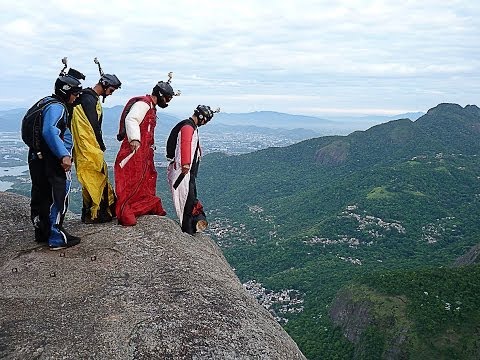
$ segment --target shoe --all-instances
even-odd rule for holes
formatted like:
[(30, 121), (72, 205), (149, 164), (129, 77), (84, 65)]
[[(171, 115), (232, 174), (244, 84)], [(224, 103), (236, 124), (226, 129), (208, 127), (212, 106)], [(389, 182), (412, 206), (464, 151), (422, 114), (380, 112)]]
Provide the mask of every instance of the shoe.
[[(87, 210), (84, 206), (82, 209), (81, 218), (81, 222), (85, 223), (85, 220), (87, 216)], [(88, 217), (90, 216), (90, 212), (88, 209)]]
[(91, 219), (90, 217), (86, 217), (81, 219), (82, 223), (89, 224), (96, 224), (100, 222), (96, 219)]
[(51, 229), (48, 243), (50, 250), (58, 250), (67, 248), (72, 247), (80, 243), (80, 238), (69, 234), (69, 233), (64, 230), (63, 226), (54, 225)]
[(205, 220), (199, 220), (196, 225), (196, 230), (197, 232), (201, 232), (205, 230), (208, 226), (208, 222)]
[(57, 244), (54, 243), (50, 244), (49, 242), (49, 246), (50, 250), (54, 251), (72, 247), (78, 245), (80, 242), (80, 238), (76, 237), (75, 238), (77, 239), (68, 240), (65, 242)]
[(67, 239), (67, 242), (73, 241), (77, 241), (77, 239), (79, 243), (80, 241), (80, 237), (69, 234), (63, 227), (59, 229), (65, 234), (65, 235)]
[(107, 223), (112, 221), (113, 217), (109, 214), (100, 214), (97, 219), (99, 223)]
[(100, 214), (102, 215), (97, 216), (97, 218), (93, 219), (89, 216), (82, 218), (82, 222), (86, 224), (97, 224), (111, 222), (113, 218), (112, 217), (111, 215), (106, 215)]

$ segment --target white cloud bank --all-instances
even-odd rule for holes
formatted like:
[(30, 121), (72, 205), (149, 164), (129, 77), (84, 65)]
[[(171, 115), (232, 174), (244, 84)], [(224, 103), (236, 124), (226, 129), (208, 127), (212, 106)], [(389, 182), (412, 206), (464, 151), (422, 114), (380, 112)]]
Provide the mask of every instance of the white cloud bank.
[(173, 88), (182, 90), (183, 95), (171, 102), (168, 112), (186, 115), (200, 102), (218, 106), (227, 112), (243, 112), (267, 110), (323, 116), (330, 114), (392, 114), (396, 112), (425, 111), (441, 102), (455, 102), (463, 105), (477, 103), (480, 87), (480, 51), (478, 46), (480, 5), (475, 2), (426, 0), (421, 2), (365, 1), (293, 1), (279, 0), (230, 2), (222, 1), (105, 1), (101, 2), (89, 0), (75, 3), (55, 0), (35, 1), (1, 2), (0, 7), (0, 69), (1, 73), (0, 108), (26, 107), (39, 98), (50, 93), (61, 66), (60, 58), (68, 56), (69, 65), (87, 74), (86, 86), (92, 86), (99, 78), (93, 58), (98, 57), (105, 71), (116, 74), (123, 81), (122, 89), (107, 99), (106, 106), (122, 105), (132, 96), (150, 92), (153, 85), (170, 71), (174, 72)]

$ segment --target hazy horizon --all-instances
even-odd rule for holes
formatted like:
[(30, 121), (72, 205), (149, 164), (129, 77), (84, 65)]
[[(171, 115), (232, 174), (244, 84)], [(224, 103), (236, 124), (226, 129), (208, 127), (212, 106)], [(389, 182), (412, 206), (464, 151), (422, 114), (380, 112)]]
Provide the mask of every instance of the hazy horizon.
[(99, 78), (98, 68), (92, 59), (98, 58), (105, 72), (117, 74), (123, 87), (105, 101), (105, 106), (124, 105), (129, 98), (150, 92), (158, 80), (167, 80), (167, 72), (173, 71), (172, 87), (183, 94), (173, 100), (167, 110), (174, 114), (185, 114), (201, 103), (220, 108), (226, 113), (246, 113), (256, 111), (270, 111), (319, 117), (377, 115), (387, 116), (412, 112), (424, 112), (440, 103), (457, 103), (463, 106), (474, 103), (480, 91), (480, 48), (476, 45), (480, 32), (477, 22), (480, 14), (480, 3), (466, 1), (442, 2), (427, 0), (421, 2), (337, 1), (333, 2), (306, 0), (300, 3), (285, 0), (245, 1), (234, 3), (215, 0), (198, 3), (182, 0), (173, 2), (83, 1), (81, 7), (57, 0), (34, 1), (26, 0), (12, 4), (0, 2), (0, 70), (2, 85), (0, 92), (0, 108), (27, 108), (38, 99), (51, 93), (54, 82), (62, 67), (61, 59), (68, 56), (68, 65), (86, 74), (85, 87), (93, 86)]

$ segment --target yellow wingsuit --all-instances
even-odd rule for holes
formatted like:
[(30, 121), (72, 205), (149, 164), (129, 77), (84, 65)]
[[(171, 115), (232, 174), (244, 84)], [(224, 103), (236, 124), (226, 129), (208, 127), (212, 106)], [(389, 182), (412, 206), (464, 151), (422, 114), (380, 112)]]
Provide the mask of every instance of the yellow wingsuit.
[(104, 152), (106, 148), (103, 141), (101, 128), (103, 116), (103, 112), (99, 97), (93, 89), (87, 87), (82, 93), (76, 101), (74, 105), (71, 123), (71, 128), (74, 144), (74, 148), (73, 155), (78, 179), (82, 186), (83, 207), (82, 210), (82, 221), (88, 223), (104, 222), (111, 221), (114, 215), (115, 203), (115, 196), (113, 188), (108, 179), (107, 165), (104, 159)]

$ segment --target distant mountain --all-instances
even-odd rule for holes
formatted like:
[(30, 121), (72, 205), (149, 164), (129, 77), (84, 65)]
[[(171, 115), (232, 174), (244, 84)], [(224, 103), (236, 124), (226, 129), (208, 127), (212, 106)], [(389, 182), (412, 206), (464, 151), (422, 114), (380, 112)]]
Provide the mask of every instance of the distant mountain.
[(8, 110), (0, 110), (0, 131), (9, 132), (15, 132), (20, 131), (21, 120), (26, 113), (27, 109), (19, 108)]
[[(310, 138), (315, 135), (320, 135), (322, 133), (303, 128), (298, 125), (290, 129), (284, 127), (274, 128), (269, 125), (275, 122), (275, 115), (271, 115), (274, 119), (267, 114), (275, 114), (279, 115), (283, 118), (285, 123), (292, 123), (299, 116), (293, 115), (270, 112), (264, 112), (265, 117), (263, 122), (259, 121), (259, 117), (251, 118), (247, 121), (237, 120), (239, 121), (225, 121), (225, 117), (232, 117), (238, 119), (242, 119), (244, 114), (226, 114), (220, 113), (215, 115), (213, 120), (208, 125), (208, 127), (202, 128), (202, 132), (210, 132), (214, 131), (225, 132), (244, 132), (270, 134), (297, 134), (300, 139)], [(104, 119), (103, 132), (108, 135), (113, 135), (117, 133), (118, 129), (118, 122), (124, 106), (116, 106), (112, 108), (104, 108)], [(159, 110), (157, 127), (158, 131), (170, 131), (174, 125), (183, 119)]]
[[(387, 354), (394, 353), (421, 358), (476, 358), (480, 339), (474, 329), (480, 318), (480, 313), (473, 293), (480, 288), (476, 269), (471, 269), (471, 289), (461, 279), (469, 276), (469, 268), (447, 273), (441, 270), (479, 243), (480, 235), (480, 140), (480, 109), (474, 105), (464, 107), (454, 104), (440, 104), (416, 120), (402, 119), (390, 121), (346, 136), (327, 136), (306, 140), (287, 147), (267, 149), (238, 156), (212, 154), (204, 157), (198, 181), (198, 192), (211, 220), (211, 233), (242, 280), (261, 283), (266, 292), (296, 291), (303, 301), (304, 309), (285, 313), (280, 306), (273, 311), (287, 319), (286, 328), (309, 359), (396, 358)], [(358, 299), (378, 303), (367, 311), (382, 312), (365, 316), (362, 331), (354, 341), (346, 335), (348, 318), (343, 320), (328, 312), (331, 306), (336, 306), (337, 292), (349, 284), (353, 287), (341, 304), (358, 304), (360, 313), (364, 308)], [(402, 307), (398, 313), (383, 317), (389, 301)], [(401, 334), (387, 333), (385, 329), (407, 329)], [(460, 339), (454, 343), (443, 341), (446, 337)], [(410, 308), (410, 302), (416, 306), (426, 305), (424, 309)], [(357, 292), (367, 287), (361, 298)]]
[[(284, 114), (271, 112), (263, 112), (263, 116), (251, 118), (249, 121), (240, 121), (244, 114), (216, 114), (214, 120), (208, 125), (211, 130), (230, 132), (235, 131), (244, 131), (254, 133), (273, 134), (280, 135), (283, 133), (296, 138), (301, 139), (310, 138), (316, 135), (330, 134), (333, 130), (329, 128), (325, 131), (312, 131), (311, 128), (302, 128), (302, 122), (295, 123), (296, 118), (308, 118), (295, 115)], [(20, 122), (27, 110), (23, 108), (17, 109), (7, 110), (0, 111), (0, 131), (9, 132), (15, 132), (20, 130)], [(103, 133), (108, 136), (113, 136), (117, 134), (118, 130), (120, 116), (123, 110), (123, 106), (118, 105), (111, 108), (104, 107)], [(170, 114), (159, 111), (158, 115), (157, 132), (164, 135), (168, 133), (172, 127), (182, 119)], [(278, 117), (282, 118), (284, 123), (292, 124), (292, 127), (283, 126), (273, 127), (268, 124), (275, 124)], [(225, 121), (225, 117), (231, 116), (240, 120), (232, 122)], [(269, 118), (267, 114), (274, 114), (273, 118)], [(278, 130), (271, 130), (278, 127)]]
[(336, 121), (354, 122), (363, 123), (379, 124), (393, 120), (404, 119), (409, 119), (413, 121), (426, 114), (422, 112), (410, 112), (408, 113), (404, 113), (391, 116), (381, 115), (375, 115), (353, 116), (334, 116), (330, 117), (331, 120)]
[(264, 127), (249, 125), (226, 125), (213, 121), (207, 125), (209, 126), (202, 129), (202, 133), (206, 134), (214, 132), (227, 133), (231, 132), (234, 133), (238, 133), (239, 132), (244, 134), (248, 133), (257, 134), (261, 134), (273, 136), (283, 136), (281, 135), (287, 136), (290, 138), (296, 138), (300, 141), (306, 139), (318, 136), (325, 135), (320, 132), (308, 129), (301, 128), (287, 129), (280, 128), (274, 129), (275, 128)]
[[(277, 139), (280, 143), (283, 137), (288, 144), (326, 134), (307, 129), (276, 129), (265, 127), (246, 125), (227, 125), (217, 122), (217, 114), (212, 121), (206, 126), (200, 129), (206, 141), (219, 144), (219, 138), (223, 138), (222, 143), (228, 142), (229, 138), (232, 142), (249, 144), (257, 139), (257, 143), (263, 140), (264, 145), (259, 143), (259, 148), (266, 148), (273, 139)], [(158, 144), (164, 144), (171, 130), (181, 119), (159, 110), (155, 133)], [(116, 106), (112, 108), (104, 108), (103, 134), (107, 136), (115, 136), (118, 131), (118, 124), (120, 116), (123, 110), (123, 106)]]
[[(279, 129), (292, 130), (288, 134), (297, 133), (298, 137), (303, 139), (308, 138), (304, 135), (308, 131), (314, 131), (307, 137), (310, 138), (315, 135), (344, 135), (356, 130), (364, 130), (374, 125), (394, 119), (407, 118), (414, 120), (423, 113), (414, 113), (402, 114), (394, 117), (384, 116), (346, 117), (339, 117), (327, 119), (311, 116), (296, 115), (271, 111), (261, 111), (249, 113), (220, 113), (215, 115), (215, 121), (211, 124), (222, 125), (229, 127), (248, 126), (254, 126), (259, 129)], [(20, 122), (27, 110), (23, 108), (8, 110), (0, 110), (0, 131), (5, 131), (10, 132), (19, 131)], [(118, 121), (124, 106), (118, 105), (113, 107), (104, 107), (104, 119), (103, 132), (107, 135), (115, 135), (118, 130)], [(171, 128), (181, 119), (176, 116), (160, 111), (159, 118), (160, 131), (166, 128)], [(228, 130), (228, 128), (224, 127), (222, 128)]]
[(424, 113), (407, 113), (394, 116), (373, 116), (351, 117), (333, 117), (328, 119), (312, 116), (295, 115), (270, 111), (259, 111), (248, 113), (220, 113), (215, 116), (215, 123), (230, 126), (253, 126), (265, 128), (284, 129), (299, 131), (299, 129), (311, 130), (319, 134), (326, 135), (344, 135), (356, 130), (364, 130), (375, 125), (397, 119), (409, 118), (411, 120), (415, 120)]
[[(282, 136), (286, 139), (287, 143), (291, 143), (318, 136), (337, 134), (347, 134), (353, 131), (365, 129), (367, 125), (353, 121), (332, 121), (315, 117), (303, 116), (268, 111), (240, 114), (219, 113), (215, 115), (214, 119), (208, 126), (201, 130), (207, 134), (215, 133), (215, 139), (222, 134), (229, 136), (234, 133), (241, 134), (244, 139), (250, 134), (260, 141), (262, 136), (266, 136), (265, 141), (266, 147), (272, 141), (281, 143)], [(0, 112), (0, 132), (17, 132), (20, 128), (20, 123), (27, 109), (19, 108)], [(104, 136), (115, 137), (118, 131), (119, 119), (124, 106), (115, 106), (110, 108), (104, 106), (104, 116), (102, 128)], [(161, 143), (169, 133), (172, 127), (182, 119), (161, 110), (158, 114), (158, 120), (156, 132)], [(258, 144), (257, 148), (265, 147)]]
[(243, 113), (223, 113), (221, 112), (215, 115), (215, 122), (228, 125), (251, 125), (261, 127), (295, 129), (293, 128), (324, 129), (335, 125), (335, 122), (329, 120), (311, 116), (295, 115), (270, 111), (257, 111), (259, 112)]
[(260, 112), (242, 113), (220, 113), (215, 116), (215, 121), (221, 124), (234, 126), (241, 125), (248, 125), (260, 127), (264, 127), (278, 129), (286, 129), (293, 130), (301, 128), (314, 131), (323, 135), (340, 135), (347, 134), (356, 130), (363, 130), (369, 127), (373, 124), (377, 124), (383, 121), (388, 121), (389, 119), (384, 118), (373, 121), (369, 118), (368, 119), (358, 118), (351, 118), (327, 119), (311, 116), (295, 115), (270, 111), (258, 111)]
[[(420, 112), (408, 112), (410, 113), (405, 113), (387, 117), (388, 119), (393, 120), (402, 119), (407, 118), (414, 121), (415, 120), (424, 115), (426, 113)], [(381, 123), (382, 121), (383, 123), (382, 118), (384, 117), (378, 117)]]
[(379, 124), (388, 122), (393, 120), (404, 119), (408, 119), (413, 121), (426, 114), (422, 112), (411, 112), (409, 113), (405, 113), (392, 116), (378, 115), (352, 116), (331, 116), (329, 119), (335, 122), (338, 126), (342, 125), (344, 129), (365, 130), (371, 127)]

